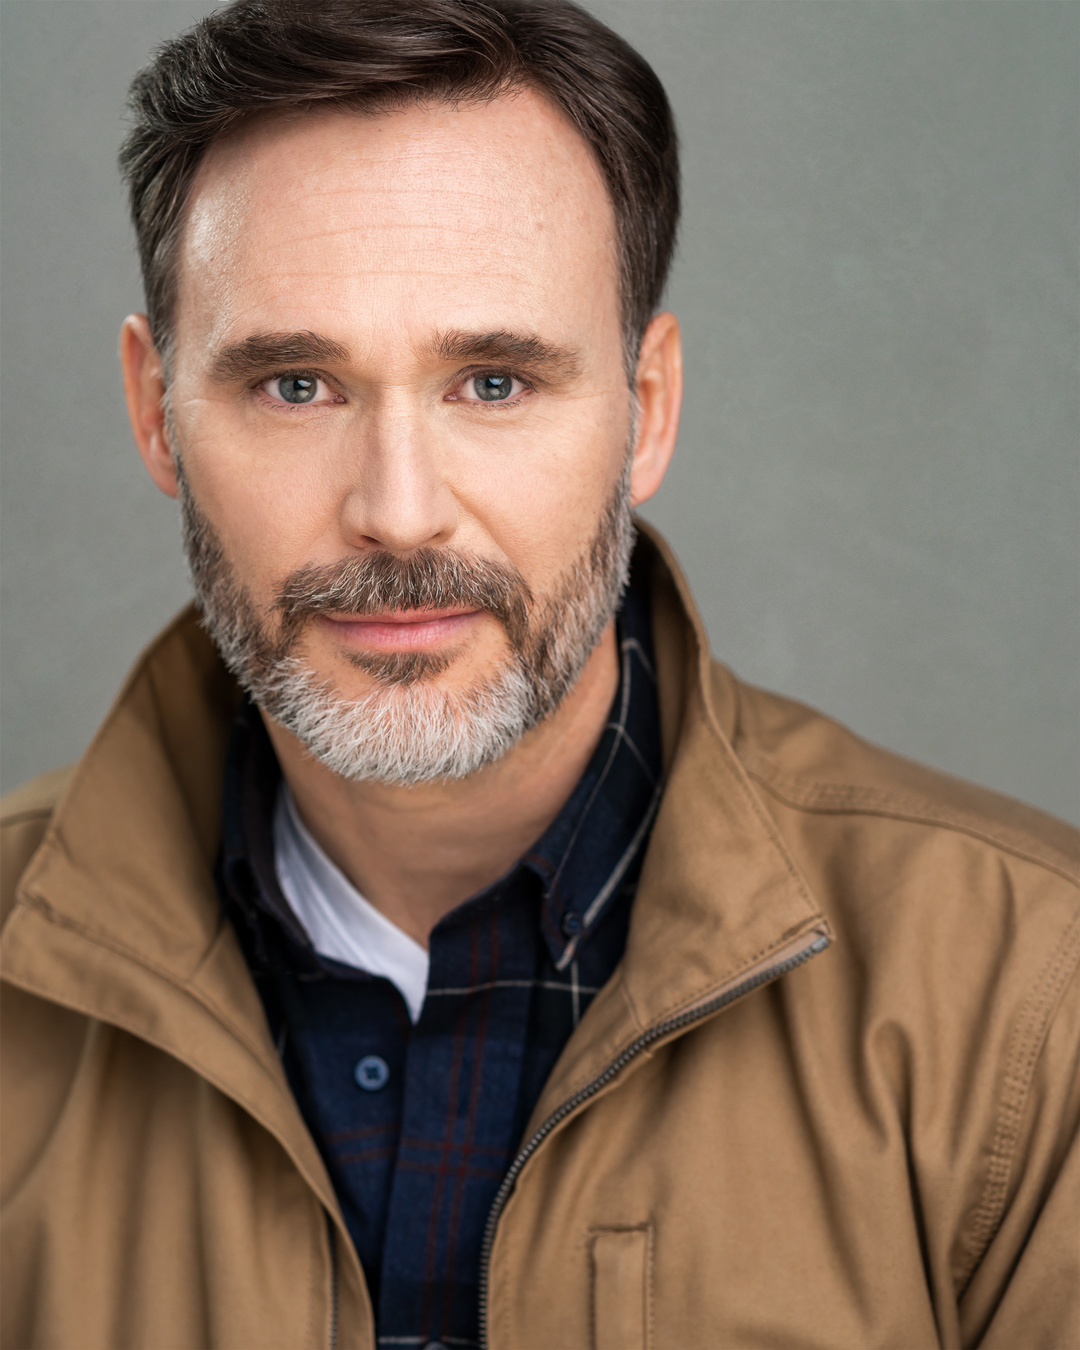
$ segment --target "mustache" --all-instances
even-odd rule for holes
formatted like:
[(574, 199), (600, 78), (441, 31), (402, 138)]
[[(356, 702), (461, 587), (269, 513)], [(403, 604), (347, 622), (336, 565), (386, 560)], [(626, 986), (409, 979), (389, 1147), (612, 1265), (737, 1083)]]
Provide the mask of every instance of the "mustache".
[(516, 568), (490, 560), (469, 557), (453, 549), (420, 548), (405, 556), (381, 550), (322, 566), (309, 565), (296, 570), (280, 584), (273, 608), (281, 618), (281, 646), (288, 649), (311, 616), (333, 613), (369, 616), (406, 610), (477, 609), (492, 613), (503, 624), (513, 649), (520, 651), (525, 642), (533, 595)]

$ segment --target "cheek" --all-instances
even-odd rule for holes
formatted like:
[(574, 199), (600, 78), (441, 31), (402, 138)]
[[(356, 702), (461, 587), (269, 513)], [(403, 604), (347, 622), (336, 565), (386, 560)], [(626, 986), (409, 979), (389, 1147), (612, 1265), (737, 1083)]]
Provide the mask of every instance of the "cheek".
[(199, 509), (209, 519), (241, 581), (258, 597), (268, 596), (283, 576), (312, 559), (315, 544), (326, 525), (326, 488), (324, 467), (318, 455), (268, 455), (260, 438), (253, 437), (211, 401), (193, 402), (176, 415), (184, 471)]
[(605, 399), (587, 400), (548, 419), (539, 419), (508, 453), (485, 455), (471, 473), (462, 474), (457, 491), (463, 506), (507, 559), (520, 570), (531, 586), (543, 589), (588, 547), (619, 479), (625, 458), (628, 419), (618, 406), (610, 407)]

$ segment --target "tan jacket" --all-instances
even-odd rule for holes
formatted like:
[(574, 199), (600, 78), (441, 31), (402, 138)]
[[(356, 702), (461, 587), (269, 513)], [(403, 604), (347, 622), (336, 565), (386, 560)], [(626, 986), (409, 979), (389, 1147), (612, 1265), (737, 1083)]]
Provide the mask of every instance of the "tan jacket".
[[(1073, 830), (1025, 807), (921, 769), (867, 745), (808, 708), (743, 685), (710, 658), (681, 579), (661, 563), (655, 581), (655, 619), (668, 780), (641, 881), (624, 961), (573, 1034), (544, 1091), (492, 1216), (482, 1316), (492, 1350), (919, 1350), (923, 1347), (1060, 1350), (1080, 1345), (1079, 904)], [(236, 690), (189, 612), (149, 649), (76, 771), (37, 781), (9, 799), (4, 830), (4, 1118), (4, 1350), (367, 1350), (375, 1344), (368, 1295), (325, 1170), (290, 1092), (232, 929), (222, 920), (211, 873), (218, 845), (221, 771)]]

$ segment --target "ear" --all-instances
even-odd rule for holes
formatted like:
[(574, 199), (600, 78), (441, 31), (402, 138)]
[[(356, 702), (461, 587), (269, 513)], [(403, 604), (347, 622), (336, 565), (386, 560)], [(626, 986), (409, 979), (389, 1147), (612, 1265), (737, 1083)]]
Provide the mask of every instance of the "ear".
[(636, 376), (636, 389), (640, 410), (638, 432), (631, 470), (631, 500), (635, 507), (653, 496), (663, 480), (675, 449), (683, 391), (683, 375), (681, 334), (678, 320), (673, 314), (666, 312), (653, 317), (642, 340)]
[(178, 495), (177, 475), (165, 415), (165, 386), (162, 360), (153, 342), (147, 316), (136, 313), (125, 318), (120, 335), (120, 357), (128, 412), (137, 448), (152, 478), (161, 491), (174, 498)]

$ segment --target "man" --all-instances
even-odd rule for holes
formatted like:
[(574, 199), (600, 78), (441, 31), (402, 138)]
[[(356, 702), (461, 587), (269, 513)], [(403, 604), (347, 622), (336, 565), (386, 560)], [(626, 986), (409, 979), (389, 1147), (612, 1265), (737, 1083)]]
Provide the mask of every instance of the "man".
[(15, 1347), (766, 1347), (1068, 1346), (1076, 1343), (1080, 910), (1071, 830), (1035, 812), (896, 760), (802, 707), (747, 687), (708, 659), (703, 631), (670, 553), (629, 514), (658, 489), (674, 448), (682, 386), (678, 324), (658, 308), (678, 214), (675, 137), (665, 95), (640, 57), (568, 3), (461, 0), (238, 1), (161, 51), (133, 88), (134, 126), (124, 152), (150, 313), (126, 320), (120, 348), (135, 441), (156, 484), (178, 500), (202, 621), (186, 612), (149, 648), (80, 766), (15, 793), (5, 823), (5, 1345)]

